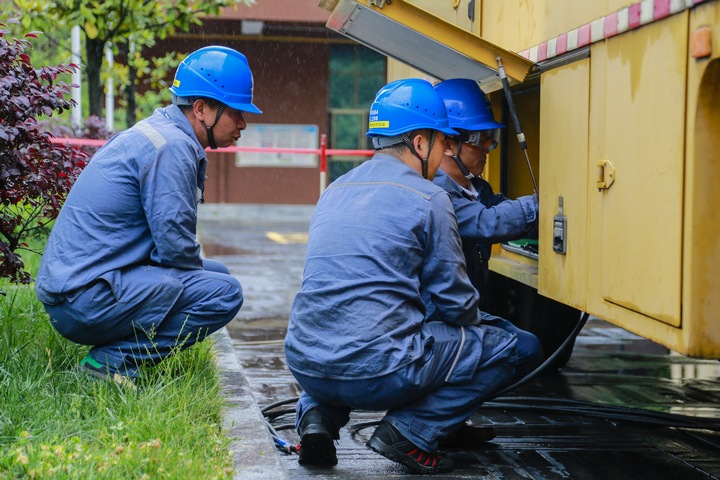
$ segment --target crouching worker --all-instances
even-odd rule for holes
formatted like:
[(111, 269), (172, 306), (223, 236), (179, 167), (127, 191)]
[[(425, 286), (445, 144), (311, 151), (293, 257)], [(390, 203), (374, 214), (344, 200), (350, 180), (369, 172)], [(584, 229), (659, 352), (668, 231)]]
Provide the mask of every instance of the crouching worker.
[[(311, 221), (303, 284), (293, 303), (284, 347), (289, 367), (304, 391), (297, 404), (297, 429), (301, 439), (300, 464), (331, 465), (338, 463), (333, 440), (339, 438), (339, 429), (348, 422), (351, 409), (387, 411), (366, 446), (417, 473), (440, 473), (452, 470), (453, 460), (439, 451), (438, 443), (462, 426), (475, 410), (513, 378), (517, 358), (515, 333), (481, 323), (477, 293), (467, 277), (457, 224), (447, 192), (431, 182), (442, 160), (444, 136), (458, 134), (450, 128), (443, 100), (426, 80), (413, 79), (392, 82), (379, 91), (371, 108), (369, 130), (376, 151), (374, 157), (333, 182), (320, 198)], [(426, 322), (422, 294), (426, 292), (432, 301), (437, 321)]]
[(205, 148), (227, 147), (237, 141), (246, 125), (242, 112), (262, 113), (252, 102), (253, 78), (245, 55), (225, 47), (209, 46), (191, 53), (178, 67), (171, 89), (174, 104), (156, 110), (151, 116), (110, 139), (94, 156), (72, 188), (49, 237), (36, 282), (36, 292), (58, 332), (73, 342), (94, 346), (80, 364), (81, 369), (97, 377), (128, 384), (138, 375), (138, 366), (156, 364), (175, 351), (193, 345), (232, 320), (243, 303), (242, 287), (221, 262), (202, 259), (196, 237), (197, 205), (202, 200), (207, 162)]

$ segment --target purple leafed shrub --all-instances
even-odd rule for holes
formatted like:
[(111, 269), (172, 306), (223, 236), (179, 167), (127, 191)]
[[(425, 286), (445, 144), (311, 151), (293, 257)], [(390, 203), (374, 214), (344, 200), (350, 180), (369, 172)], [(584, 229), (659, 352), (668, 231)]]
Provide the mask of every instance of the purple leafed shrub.
[[(112, 136), (113, 132), (107, 129), (104, 120), (96, 116), (90, 116), (84, 119), (83, 125), (76, 127), (70, 125), (67, 119), (60, 119), (55, 117), (38, 120), (38, 126), (58, 139), (67, 138), (97, 139), (106, 140)], [(91, 158), (100, 147), (81, 145), (80, 149), (87, 153)]]
[[(0, 22), (0, 276), (17, 283), (28, 283), (32, 280), (18, 251), (29, 250), (28, 240), (35, 236), (47, 234), (47, 223), (56, 218), (70, 188), (88, 160), (88, 154), (77, 147), (51, 143), (51, 134), (38, 123), (38, 117), (48, 117), (69, 110), (74, 103), (64, 97), (70, 95), (72, 86), (56, 79), (59, 75), (70, 74), (79, 67), (75, 64), (34, 68), (27, 53), (31, 47), (31, 40), (38, 37), (31, 33), (20, 39), (11, 37), (6, 25)], [(7, 23), (18, 23), (11, 18)]]

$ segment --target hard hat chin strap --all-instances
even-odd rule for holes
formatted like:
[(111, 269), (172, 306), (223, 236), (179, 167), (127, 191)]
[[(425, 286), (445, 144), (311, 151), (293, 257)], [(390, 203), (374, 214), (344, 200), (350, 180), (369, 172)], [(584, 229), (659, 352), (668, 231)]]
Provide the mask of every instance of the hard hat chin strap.
[(401, 137), (404, 143), (417, 158), (420, 159), (422, 167), (422, 174), (423, 178), (428, 179), (428, 161), (430, 153), (431, 152), (436, 138), (437, 132), (436, 130), (433, 130), (430, 138), (428, 152), (427, 156), (424, 158), (419, 155), (416, 150), (414, 145), (411, 140), (407, 132), (402, 134)]
[(453, 159), (467, 180), (472, 180), (476, 176), (468, 171), (468, 170), (462, 161), (459, 157), (461, 149), (463, 144), (462, 142), (458, 142), (458, 149), (456, 154), (452, 156)]
[(216, 149), (218, 148), (215, 141), (212, 129), (217, 123), (223, 113), (226, 106), (223, 104), (221, 104), (216, 115), (213, 125), (207, 126), (204, 121), (201, 121), (201, 124), (205, 127), (208, 138), (208, 143), (211, 149)]

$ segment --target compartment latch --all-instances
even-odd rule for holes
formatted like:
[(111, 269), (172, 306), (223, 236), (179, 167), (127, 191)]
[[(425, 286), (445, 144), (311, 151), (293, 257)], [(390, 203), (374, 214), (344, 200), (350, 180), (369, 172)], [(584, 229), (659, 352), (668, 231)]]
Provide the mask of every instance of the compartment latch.
[(567, 219), (564, 213), (563, 197), (561, 194), (558, 198), (558, 213), (554, 216), (553, 229), (553, 251), (560, 254), (565, 255), (567, 247)]
[(609, 189), (615, 180), (615, 168), (609, 160), (600, 160), (597, 162), (598, 168), (598, 179), (596, 185), (599, 190), (605, 189)]

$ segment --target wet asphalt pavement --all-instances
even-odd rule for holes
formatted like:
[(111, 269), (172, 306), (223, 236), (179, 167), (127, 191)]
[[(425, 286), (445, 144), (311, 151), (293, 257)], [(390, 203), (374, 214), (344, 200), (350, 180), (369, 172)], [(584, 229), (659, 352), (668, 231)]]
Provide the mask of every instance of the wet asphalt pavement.
[[(711, 418), (720, 423), (720, 361), (689, 359), (592, 316), (579, 335), (569, 364), (559, 372), (542, 374), (508, 394), (485, 405), (471, 419), (473, 423), (494, 426), (497, 437), (479, 446), (448, 449), (457, 467), (439, 478), (536, 479), (720, 479), (720, 431), (697, 428), (693, 421), (677, 415)], [(301, 282), (311, 207), (269, 206), (202, 206), (199, 233), (205, 255), (223, 261), (243, 285), (246, 301), (237, 318), (228, 327), (234, 350), (253, 395), (260, 407), (283, 401), (289, 402), (268, 411), (278, 416), (271, 421), (281, 437), (293, 444), (299, 441), (294, 429), (294, 399), (301, 392), (285, 365), (282, 344), (292, 300)], [(277, 451), (290, 479), (420, 478), (363, 446), (374, 428), (361, 424), (380, 420), (383, 412), (353, 412), (337, 446), (339, 463), (335, 468), (307, 468), (297, 464), (297, 455)]]

